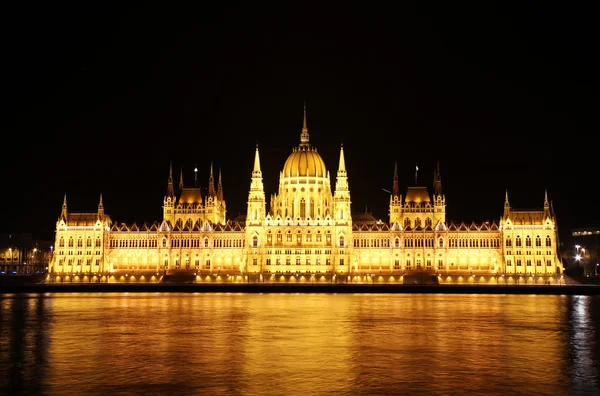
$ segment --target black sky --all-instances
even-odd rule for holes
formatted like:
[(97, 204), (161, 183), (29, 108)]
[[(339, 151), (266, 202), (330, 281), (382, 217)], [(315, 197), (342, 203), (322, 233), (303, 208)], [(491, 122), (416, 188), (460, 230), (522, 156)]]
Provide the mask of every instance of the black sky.
[(210, 162), (221, 168), (230, 218), (245, 210), (255, 145), (259, 143), (267, 196), (276, 191), (281, 166), (300, 138), (303, 102), (307, 100), (310, 141), (317, 147), (334, 179), (341, 141), (344, 146), (355, 213), (367, 210), (384, 219), (387, 213), (393, 170), (397, 160), (402, 188), (414, 184), (416, 162), (419, 166), (419, 184), (431, 185), (434, 164), (439, 160), (449, 220), (471, 223), (500, 218), (506, 190), (514, 208), (541, 208), (546, 188), (557, 213), (561, 233), (575, 227), (600, 226), (600, 211), (595, 194), (598, 144), (597, 30), (590, 4), (519, 2), (517, 6), (493, 3), (461, 5), (400, 2), (393, 7), (309, 6), (301, 2), (283, 7), (253, 3), (225, 8), (207, 8), (201, 1), (196, 8), (159, 5), (106, 7), (89, 5), (14, 5), (4, 12), (3, 156), (2, 232), (31, 232), (42, 238), (51, 238), (65, 192), (72, 211), (95, 211), (102, 192), (107, 213), (120, 222), (160, 220), (170, 160), (177, 175), (183, 165), (185, 182), (193, 182), (193, 166), (199, 165), (200, 184), (206, 184)]

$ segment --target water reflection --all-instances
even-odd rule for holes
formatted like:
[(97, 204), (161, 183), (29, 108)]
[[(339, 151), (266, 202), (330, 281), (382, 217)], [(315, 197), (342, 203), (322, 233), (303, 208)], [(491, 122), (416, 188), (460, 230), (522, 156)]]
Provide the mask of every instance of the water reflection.
[(26, 393), (45, 394), (178, 394), (219, 393), (253, 395), (278, 394), (333, 394), (337, 395), (410, 394), (549, 394), (598, 393), (600, 377), (598, 335), (600, 316), (600, 299), (594, 296), (460, 295), (194, 294), (100, 294), (0, 295), (0, 374), (5, 380), (0, 386), (0, 394)]

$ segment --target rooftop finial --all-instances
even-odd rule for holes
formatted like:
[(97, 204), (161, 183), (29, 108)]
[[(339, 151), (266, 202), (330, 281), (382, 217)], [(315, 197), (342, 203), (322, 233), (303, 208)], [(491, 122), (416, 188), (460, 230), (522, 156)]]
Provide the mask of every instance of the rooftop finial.
[(307, 115), (306, 102), (304, 102), (304, 111), (303, 122), (303, 126), (301, 134), (301, 145), (308, 145), (309, 141), (309, 135), (307, 127)]

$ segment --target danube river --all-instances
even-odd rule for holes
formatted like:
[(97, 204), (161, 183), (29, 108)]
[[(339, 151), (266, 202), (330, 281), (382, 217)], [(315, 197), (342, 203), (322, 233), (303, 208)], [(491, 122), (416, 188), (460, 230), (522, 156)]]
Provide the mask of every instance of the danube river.
[(0, 294), (0, 394), (73, 395), (193, 394), (270, 395), (504, 395), (600, 395), (600, 296), (582, 296), (443, 294), (286, 294), (202, 293), (46, 293), (46, 294)]

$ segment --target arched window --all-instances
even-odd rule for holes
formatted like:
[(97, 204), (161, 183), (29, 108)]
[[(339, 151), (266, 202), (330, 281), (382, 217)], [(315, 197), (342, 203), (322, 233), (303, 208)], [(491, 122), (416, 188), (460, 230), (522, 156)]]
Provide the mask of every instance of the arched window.
[(525, 242), (527, 247), (531, 247), (532, 245), (531, 237), (528, 234), (526, 237), (526, 242)]
[(168, 239), (164, 238), (162, 240), (161, 246), (162, 244), (162, 248), (166, 248), (167, 246), (167, 240)]
[(207, 248), (209, 247), (209, 240), (208, 238), (204, 238), (204, 247)]
[(78, 240), (77, 247), (81, 247), (83, 246), (83, 242), (81, 237), (79, 237)]
[(400, 246), (400, 239), (397, 237), (396, 236), (394, 243), (394, 247), (399, 248)]
[(430, 218), (426, 218), (425, 223), (425, 227), (432, 227), (432, 219)]
[(421, 225), (421, 219), (417, 217), (415, 220), (414, 224), (416, 229), (417, 226), (418, 227), (422, 226)]
[(95, 246), (98, 247), (102, 246), (101, 245), (101, 241), (100, 237), (97, 237), (95, 242)]
[(518, 236), (517, 235), (516, 240), (515, 246), (517, 247), (521, 247), (522, 246), (522, 242), (520, 236)]
[(542, 245), (540, 236), (538, 236), (540, 235), (536, 236), (536, 241), (535, 243), (536, 247), (541, 247)]
[(300, 217), (304, 219), (306, 216), (306, 202), (304, 198), (303, 197), (300, 201)]
[(509, 235), (506, 239), (506, 247), (512, 247), (512, 241)]
[(442, 237), (439, 237), (438, 242), (438, 247), (443, 248), (444, 246), (444, 241)]
[(339, 246), (343, 247), (344, 246), (345, 246), (344, 236), (340, 236), (339, 239)]
[(70, 237), (69, 240), (68, 245), (69, 247), (73, 247), (74, 246), (74, 242), (72, 237)]
[(552, 245), (550, 236), (547, 236), (546, 239), (546, 247), (551, 247)]
[(404, 227), (406, 228), (411, 226), (411, 222), (409, 218), (405, 218), (404, 221)]
[(59, 241), (59, 247), (63, 247), (65, 246), (65, 242), (62, 236)]
[(91, 237), (88, 237), (86, 241), (86, 247), (91, 247), (92, 245), (92, 241)]
[(254, 237), (253, 235), (252, 244), (253, 247), (257, 247), (258, 245), (258, 238), (256, 235)]

